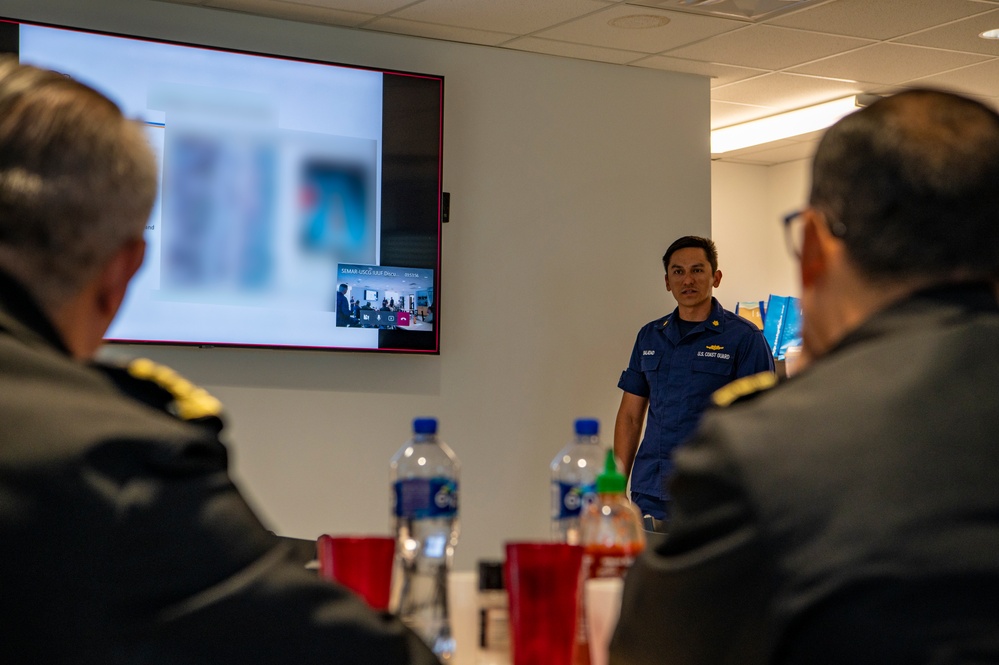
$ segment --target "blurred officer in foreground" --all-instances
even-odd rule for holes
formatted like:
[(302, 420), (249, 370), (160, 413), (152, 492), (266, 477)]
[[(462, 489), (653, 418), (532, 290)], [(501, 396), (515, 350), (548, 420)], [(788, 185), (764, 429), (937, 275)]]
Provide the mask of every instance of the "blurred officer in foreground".
[(229, 478), (217, 401), (168, 370), (140, 361), (123, 370), (101, 366), (91, 361), (144, 255), (143, 231), (155, 197), (156, 162), (139, 125), (124, 119), (115, 104), (67, 76), (0, 60), (0, 458), (0, 661), (5, 663), (142, 664), (436, 663), (432, 653), (392, 616), (376, 614), (346, 590), (320, 580), (295, 561), (290, 549), (262, 526)]
[(650, 547), (627, 576), (620, 622), (611, 647), (613, 665), (683, 664), (942, 664), (999, 662), (999, 390), (999, 313), (994, 285), (999, 272), (999, 115), (975, 101), (938, 91), (914, 90), (886, 98), (841, 120), (827, 132), (815, 155), (809, 207), (785, 220), (800, 266), (804, 351), (811, 365), (777, 388), (770, 374), (740, 380), (717, 392), (695, 437), (677, 451), (671, 486), (675, 509), (670, 534)]

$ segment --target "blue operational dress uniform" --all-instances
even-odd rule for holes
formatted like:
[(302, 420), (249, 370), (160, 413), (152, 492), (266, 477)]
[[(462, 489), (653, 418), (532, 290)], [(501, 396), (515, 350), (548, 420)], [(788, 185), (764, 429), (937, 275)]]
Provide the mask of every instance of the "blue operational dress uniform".
[(754, 324), (722, 308), (718, 300), (712, 297), (712, 311), (705, 321), (696, 324), (685, 336), (673, 319), (679, 320), (678, 307), (669, 315), (645, 325), (638, 334), (628, 367), (622, 374), (618, 387), (627, 392), (650, 399), (644, 436), (638, 449), (631, 473), (631, 492), (656, 498), (666, 505), (665, 479), (672, 469), (671, 452), (693, 432), (714, 391), (738, 378), (774, 369), (773, 357), (762, 333)]

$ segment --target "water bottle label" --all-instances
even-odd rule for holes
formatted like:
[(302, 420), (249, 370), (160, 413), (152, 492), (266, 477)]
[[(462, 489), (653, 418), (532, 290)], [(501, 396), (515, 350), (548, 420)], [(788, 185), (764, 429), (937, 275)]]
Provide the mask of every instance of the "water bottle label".
[(583, 485), (572, 483), (558, 482), (557, 487), (559, 494), (559, 513), (553, 517), (557, 519), (579, 518), (582, 507), (596, 496), (596, 489), (595, 482)]
[(458, 513), (458, 486), (455, 480), (442, 477), (419, 478), (397, 481), (394, 485), (394, 516), (414, 519), (452, 517)]

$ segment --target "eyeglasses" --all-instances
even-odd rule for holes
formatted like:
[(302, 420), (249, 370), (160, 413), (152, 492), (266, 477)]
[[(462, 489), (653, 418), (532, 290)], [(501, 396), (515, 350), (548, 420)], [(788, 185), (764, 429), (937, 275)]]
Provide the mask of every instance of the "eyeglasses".
[[(800, 260), (804, 234), (804, 226), (806, 208), (786, 215), (782, 217), (785, 239), (788, 250), (795, 258)], [(846, 236), (847, 230), (846, 226), (839, 220), (830, 220), (828, 214), (823, 213), (822, 216), (830, 232), (834, 237), (842, 239)]]

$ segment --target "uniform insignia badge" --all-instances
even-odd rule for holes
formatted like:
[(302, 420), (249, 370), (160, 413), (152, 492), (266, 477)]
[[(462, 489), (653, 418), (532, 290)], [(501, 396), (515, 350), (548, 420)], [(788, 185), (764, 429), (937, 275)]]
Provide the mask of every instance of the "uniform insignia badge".
[(720, 324), (718, 320), (713, 320), (712, 323), (713, 326), (719, 326)]
[(717, 345), (709, 345), (705, 347), (707, 350), (716, 351), (723, 350), (724, 348), (723, 346)]

